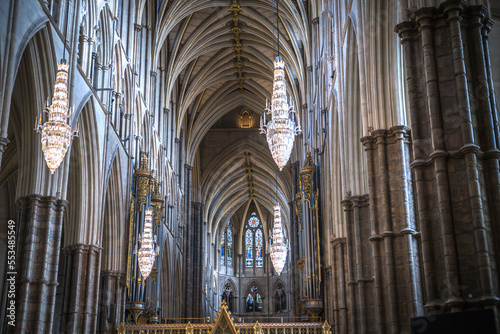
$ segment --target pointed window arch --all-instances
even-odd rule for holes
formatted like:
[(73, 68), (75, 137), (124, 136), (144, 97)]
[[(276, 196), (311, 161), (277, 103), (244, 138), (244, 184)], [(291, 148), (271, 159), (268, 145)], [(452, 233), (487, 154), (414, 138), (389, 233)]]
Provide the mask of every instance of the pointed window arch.
[(264, 241), (264, 237), (261, 222), (254, 211), (252, 213), (246, 224), (245, 240), (246, 262), (246, 267), (249, 268), (254, 267), (259, 268), (263, 268)]
[(256, 230), (255, 235), (255, 249), (256, 267), (263, 267), (263, 234), (261, 229), (260, 228)]
[(233, 266), (233, 233), (232, 228), (230, 225), (230, 221), (228, 221), (227, 226), (222, 230), (220, 242), (220, 261), (221, 265)]
[(227, 265), (230, 266), (232, 265), (232, 257), (233, 253), (232, 246), (233, 248), (232, 235), (232, 229), (233, 228), (229, 227), (227, 229), (227, 237), (226, 235), (227, 241)]
[(225, 231), (223, 230), (221, 237), (220, 253), (221, 259), (221, 265), (224, 265), (225, 263)]
[(253, 235), (252, 230), (248, 229), (246, 232), (245, 236), (246, 260), (246, 267), (252, 267), (253, 265)]

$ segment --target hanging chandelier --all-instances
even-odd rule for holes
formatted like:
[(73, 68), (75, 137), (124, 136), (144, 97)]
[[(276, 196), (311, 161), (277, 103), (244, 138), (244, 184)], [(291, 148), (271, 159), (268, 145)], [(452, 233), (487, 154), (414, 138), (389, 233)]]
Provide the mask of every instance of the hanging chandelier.
[[(265, 133), (272, 156), (280, 171), (287, 164), (293, 148), (294, 136), (301, 132), (300, 126), (296, 125), (294, 117), (295, 112), (292, 98), (288, 101), (284, 68), (285, 63), (279, 55), (279, 41), (280, 37), (279, 26), (279, 0), (277, 3), (277, 18), (278, 54), (274, 62), (274, 70), (273, 91), (271, 103), (266, 99), (266, 107), (263, 116), (260, 120), (260, 133)], [(271, 118), (269, 122), (266, 121), (266, 114), (270, 114)], [(273, 41), (274, 39), (274, 17), (273, 19)], [(273, 52), (274, 50), (274, 41), (273, 43)]]
[(58, 65), (58, 70), (55, 83), (52, 103), (49, 107), (48, 100), (45, 111), (49, 115), (47, 120), (42, 126), (42, 114), (40, 114), (36, 121), (35, 130), (41, 134), (42, 149), (46, 163), (52, 174), (60, 166), (71, 143), (72, 138), (76, 135), (78, 129), (72, 130), (69, 123), (71, 115), (68, 105), (68, 72), (69, 66), (64, 59)]
[[(267, 140), (272, 156), (280, 171), (288, 162), (293, 146), (295, 135), (301, 132), (300, 126), (295, 125), (293, 100), (287, 101), (287, 96), (286, 83), (284, 75), (284, 61), (278, 56), (274, 62), (274, 73), (273, 94), (271, 104), (266, 100), (266, 107), (263, 118), (260, 119), (261, 124), (260, 128), (261, 132), (266, 134)], [(271, 120), (266, 123), (266, 114), (271, 114)]]
[(159, 253), (159, 249), (156, 243), (156, 236), (152, 232), (153, 227), (152, 224), (152, 210), (145, 210), (145, 217), (144, 230), (141, 238), (139, 234), (139, 242), (141, 243), (141, 247), (137, 252), (139, 268), (145, 280), (150, 274), (154, 264), (155, 258)]
[(269, 248), (270, 248), (270, 255), (273, 266), (278, 275), (280, 275), (284, 267), (286, 261), (288, 245), (285, 243), (282, 224), (281, 221), (281, 211), (279, 205), (274, 205), (274, 221), (272, 239), (272, 243)]

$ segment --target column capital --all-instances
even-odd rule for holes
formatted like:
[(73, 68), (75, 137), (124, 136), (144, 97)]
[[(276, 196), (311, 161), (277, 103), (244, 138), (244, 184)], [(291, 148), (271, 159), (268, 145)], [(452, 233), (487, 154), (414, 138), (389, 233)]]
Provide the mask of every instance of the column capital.
[(436, 8), (432, 7), (425, 7), (417, 10), (413, 12), (412, 17), (413, 18), (419, 23), (420, 27), (420, 29), (425, 28), (433, 28), (433, 24), (434, 20), (438, 14), (438, 10)]
[(443, 11), (444, 13), (448, 14), (449, 11), (455, 11), (454, 15), (452, 16), (456, 16), (460, 14), (467, 6), (467, 1), (463, 0), (447, 0), (442, 3), (439, 7), (439, 9)]
[(413, 21), (405, 21), (401, 23), (400, 23), (395, 27), (395, 31), (399, 36), (402, 40), (401, 43), (405, 44), (404, 43), (409, 41), (413, 41), (417, 39), (417, 24)]

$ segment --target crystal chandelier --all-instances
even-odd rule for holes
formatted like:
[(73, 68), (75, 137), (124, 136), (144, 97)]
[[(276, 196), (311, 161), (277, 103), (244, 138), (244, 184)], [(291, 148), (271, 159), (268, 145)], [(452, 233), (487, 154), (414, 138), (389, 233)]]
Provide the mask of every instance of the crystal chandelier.
[(145, 210), (145, 217), (144, 230), (141, 238), (139, 234), (139, 241), (141, 245), (140, 249), (136, 252), (138, 257), (138, 262), (141, 273), (145, 280), (149, 276), (154, 265), (155, 259), (159, 252), (159, 248), (156, 244), (156, 236), (152, 232), (152, 210)]
[[(295, 114), (292, 97), (288, 103), (288, 100), (284, 68), (285, 63), (279, 55), (279, 42), (280, 36), (278, 18), (277, 20), (278, 54), (274, 62), (274, 69), (273, 92), (270, 106), (266, 98), (266, 108), (263, 116), (260, 120), (260, 133), (265, 133), (272, 156), (280, 171), (281, 171), (288, 161), (292, 151), (295, 135), (301, 132), (300, 126), (295, 125), (294, 113)], [(272, 119), (268, 122), (266, 121), (266, 114), (270, 114)], [(279, 0), (277, 3), (277, 17), (279, 16)], [(273, 20), (273, 40), (274, 38), (274, 18)]]
[(278, 275), (280, 275), (284, 267), (286, 261), (287, 253), (287, 245), (284, 240), (283, 228), (281, 221), (281, 211), (279, 205), (274, 205), (274, 223), (273, 228), (272, 243), (269, 248), (270, 248), (270, 255), (273, 266)]
[[(288, 103), (286, 85), (284, 74), (284, 61), (278, 56), (274, 62), (274, 73), (273, 94), (271, 104), (266, 100), (266, 107), (263, 118), (261, 116), (261, 125), (260, 127), (261, 133), (265, 133), (272, 156), (275, 162), (281, 171), (288, 161), (292, 151), (295, 135), (301, 132), (300, 126), (296, 126), (294, 118), (294, 108), (292, 98)], [(266, 114), (271, 114), (271, 120), (266, 123)]]
[(35, 128), (41, 135), (42, 149), (46, 163), (52, 174), (59, 166), (63, 160), (66, 153), (71, 143), (72, 138), (76, 135), (78, 129), (72, 130), (69, 124), (71, 114), (68, 107), (68, 71), (69, 65), (63, 60), (58, 65), (58, 70), (54, 90), (54, 96), (50, 107), (47, 100), (47, 108), (43, 111), (49, 115), (47, 120), (42, 126), (42, 114), (37, 118)]

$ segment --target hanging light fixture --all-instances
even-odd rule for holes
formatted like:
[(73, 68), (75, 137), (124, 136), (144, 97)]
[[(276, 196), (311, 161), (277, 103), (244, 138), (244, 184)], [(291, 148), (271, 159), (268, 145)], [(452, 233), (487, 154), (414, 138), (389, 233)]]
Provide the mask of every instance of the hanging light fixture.
[(137, 252), (139, 268), (145, 280), (150, 274), (153, 267), (155, 261), (155, 257), (159, 254), (159, 249), (156, 243), (156, 237), (153, 233), (152, 218), (152, 210), (145, 210), (145, 215), (144, 230), (141, 238), (139, 234), (139, 242), (141, 243), (141, 247)]
[(58, 65), (58, 70), (54, 87), (54, 92), (51, 106), (47, 100), (47, 105), (44, 111), (48, 114), (47, 120), (42, 126), (42, 112), (36, 120), (35, 130), (41, 134), (42, 149), (46, 163), (52, 174), (59, 166), (63, 160), (74, 136), (76, 136), (78, 129), (72, 130), (70, 124), (70, 119), (73, 114), (69, 112), (68, 101), (68, 72), (69, 66), (64, 59)]
[[(280, 170), (287, 164), (292, 150), (295, 136), (301, 132), (300, 124), (296, 126), (294, 116), (295, 112), (292, 98), (288, 101), (284, 68), (285, 64), (279, 54), (279, 40), (280, 36), (279, 29), (279, 22), (277, 34), (278, 36), (278, 54), (274, 62), (274, 69), (273, 92), (271, 103), (266, 99), (266, 106), (263, 117), (260, 120), (260, 133), (266, 134), (269, 147), (273, 158)], [(270, 114), (271, 118), (269, 122), (266, 121), (266, 114)], [(277, 10), (278, 22), (279, 20), (279, 2), (278, 0)]]
[(283, 228), (281, 220), (281, 212), (280, 207), (278, 204), (274, 206), (274, 221), (272, 239), (272, 243), (269, 248), (270, 248), (270, 255), (273, 266), (278, 275), (280, 275), (284, 267), (286, 261), (288, 245), (286, 243), (284, 237)]

